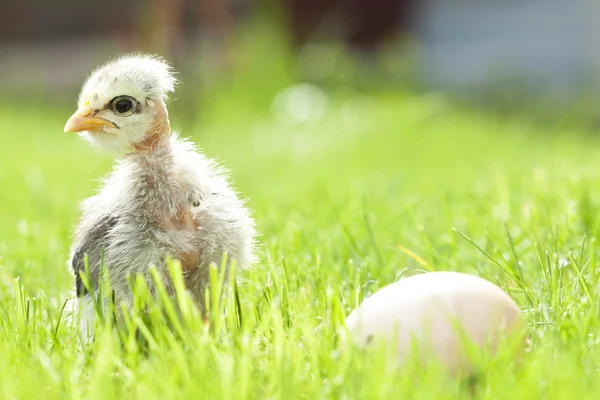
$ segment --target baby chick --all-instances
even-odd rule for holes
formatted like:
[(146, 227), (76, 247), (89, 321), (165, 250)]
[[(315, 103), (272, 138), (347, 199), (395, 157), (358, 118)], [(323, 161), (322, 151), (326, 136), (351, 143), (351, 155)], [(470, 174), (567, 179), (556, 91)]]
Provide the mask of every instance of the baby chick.
[(77, 132), (94, 146), (110, 149), (129, 149), (125, 156), (119, 160), (97, 193), (82, 203), (82, 216), (76, 228), (69, 263), (75, 278), (78, 307), (82, 311), (81, 329), (84, 334), (93, 330), (93, 303), (79, 272), (85, 270), (85, 257), (88, 261), (90, 281), (96, 291), (102, 262), (109, 277), (115, 300), (130, 305), (132, 300), (129, 275), (143, 275), (152, 291), (149, 267), (156, 266), (163, 276), (168, 291), (174, 291), (166, 265), (167, 257), (180, 260), (186, 286), (198, 305), (202, 306), (211, 261), (221, 266), (224, 253), (241, 268), (253, 262), (254, 223), (248, 210), (232, 188), (223, 170), (196, 150), (193, 144), (172, 134), (165, 102), (176, 83), (169, 65), (160, 58), (143, 55), (126, 55), (95, 70), (86, 81), (79, 97), (78, 108), (65, 125), (64, 132)]

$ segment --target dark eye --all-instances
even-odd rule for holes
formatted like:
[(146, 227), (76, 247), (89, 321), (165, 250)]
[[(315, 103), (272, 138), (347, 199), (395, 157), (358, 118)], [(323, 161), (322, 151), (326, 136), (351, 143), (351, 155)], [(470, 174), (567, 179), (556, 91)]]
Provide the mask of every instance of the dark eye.
[(122, 116), (131, 114), (135, 109), (135, 101), (131, 98), (127, 96), (122, 96), (115, 98), (112, 102), (112, 110), (118, 115)]

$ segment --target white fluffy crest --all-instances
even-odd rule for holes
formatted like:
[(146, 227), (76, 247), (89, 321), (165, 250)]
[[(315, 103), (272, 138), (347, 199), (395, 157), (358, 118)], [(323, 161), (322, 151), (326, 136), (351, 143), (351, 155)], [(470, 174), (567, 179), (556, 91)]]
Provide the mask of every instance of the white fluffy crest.
[(92, 72), (83, 87), (79, 99), (80, 103), (88, 100), (90, 96), (99, 92), (107, 92), (112, 87), (118, 86), (138, 88), (146, 99), (157, 99), (166, 100), (169, 93), (173, 92), (176, 84), (176, 80), (173, 75), (172, 67), (162, 58), (157, 56), (138, 54), (127, 54), (104, 65)]

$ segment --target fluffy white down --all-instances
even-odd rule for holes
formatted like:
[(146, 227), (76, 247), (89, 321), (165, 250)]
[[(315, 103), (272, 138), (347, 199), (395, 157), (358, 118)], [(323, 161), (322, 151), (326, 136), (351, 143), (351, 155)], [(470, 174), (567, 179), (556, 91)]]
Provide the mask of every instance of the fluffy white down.
[[(197, 270), (188, 273), (186, 280), (188, 287), (198, 304), (202, 305), (209, 264), (214, 262), (220, 265), (224, 252), (242, 268), (254, 261), (253, 249), (255, 234), (254, 223), (244, 203), (231, 188), (224, 170), (196, 150), (192, 143), (178, 138), (175, 134), (170, 137), (170, 145), (153, 153), (129, 153), (104, 180), (104, 184), (96, 195), (85, 200), (82, 205), (82, 216), (76, 231), (72, 254), (87, 245), (91, 275), (98, 274), (102, 249), (104, 260), (117, 301), (130, 301), (131, 293), (128, 283), (128, 275), (134, 273), (148, 276), (147, 282), (151, 285), (148, 275), (149, 266), (154, 265), (163, 270), (167, 289), (171, 287), (165, 266), (165, 258), (170, 255), (181, 254), (200, 246), (200, 260)], [(187, 231), (163, 230), (156, 221), (156, 215), (175, 216), (181, 208), (191, 209), (199, 228), (195, 235)], [(106, 221), (111, 221), (106, 232), (94, 236), (99, 226), (106, 225)]]
[[(79, 108), (86, 103), (96, 110), (96, 116), (103, 118), (116, 124), (119, 128), (107, 128), (100, 133), (86, 131), (78, 133), (81, 137), (95, 146), (109, 150), (122, 150), (134, 143), (141, 141), (153, 122), (153, 114), (158, 103), (166, 101), (170, 93), (174, 91), (176, 80), (173, 76), (172, 68), (166, 61), (158, 57), (134, 54), (119, 58), (106, 64), (92, 72), (84, 84), (78, 99)], [(131, 96), (142, 104), (142, 112), (122, 117), (117, 116), (110, 110), (105, 108), (112, 99), (124, 95)]]
[[(135, 97), (159, 99), (166, 101), (169, 93), (174, 91), (176, 82), (172, 69), (166, 61), (161, 58), (155, 56), (131, 54), (112, 61), (94, 70), (84, 84), (79, 97), (79, 103), (86, 101), (92, 94), (105, 93), (110, 97), (110, 93), (117, 95), (126, 93)], [(128, 89), (133, 88), (136, 92), (123, 92), (124, 86)]]

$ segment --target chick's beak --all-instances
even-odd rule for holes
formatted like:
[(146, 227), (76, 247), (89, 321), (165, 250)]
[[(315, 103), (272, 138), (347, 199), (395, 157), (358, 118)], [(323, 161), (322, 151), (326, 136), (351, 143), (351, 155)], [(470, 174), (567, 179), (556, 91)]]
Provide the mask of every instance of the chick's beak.
[(93, 116), (94, 110), (85, 102), (68, 120), (64, 128), (64, 132), (72, 132), (93, 131), (104, 130), (105, 127), (117, 127), (113, 123), (105, 119)]

